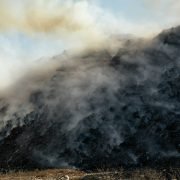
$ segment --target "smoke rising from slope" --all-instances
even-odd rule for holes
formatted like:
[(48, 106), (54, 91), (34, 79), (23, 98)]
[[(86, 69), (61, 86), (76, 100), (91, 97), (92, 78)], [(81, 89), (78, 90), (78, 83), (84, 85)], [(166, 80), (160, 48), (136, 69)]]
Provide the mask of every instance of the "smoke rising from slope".
[[(82, 46), (81, 51), (72, 54), (68, 52), (45, 61), (38, 61), (29, 67), (20, 79), (10, 88), (1, 94), (0, 103), (0, 167), (56, 167), (69, 166), (85, 168), (94, 168), (103, 164), (116, 165), (140, 165), (158, 163), (163, 164), (170, 159), (170, 162), (179, 158), (179, 141), (176, 137), (179, 131), (178, 121), (180, 112), (179, 95), (179, 37), (180, 32), (179, 28), (170, 31), (160, 35), (153, 40), (135, 39), (128, 35), (114, 35), (115, 30), (120, 30), (118, 20), (109, 14), (104, 16), (100, 24), (96, 23), (96, 15), (103, 12), (97, 8), (97, 14), (90, 13), (88, 1), (66, 1), (27, 1), (16, 1), (18, 8), (12, 12), (9, 5), (14, 1), (2, 1), (1, 14), (9, 20), (7, 21), (0, 17), (1, 32), (14, 28), (29, 34), (39, 33), (54, 34), (61, 38), (75, 40), (74, 44), (80, 41)], [(133, 24), (125, 23), (130, 28), (134, 28)], [(112, 25), (109, 31), (107, 25)], [(135, 27), (135, 34), (139, 31)]]
[[(82, 54), (71, 56), (67, 54), (55, 57), (49, 61), (50, 65), (54, 61), (52, 68), (33, 71), (19, 81), (7, 98), (2, 98), (0, 111), (1, 119), (1, 131), (0, 163), (2, 167), (6, 167), (6, 162), (11, 167), (59, 167), (66, 166), (70, 167), (93, 168), (101, 167), (102, 164), (109, 166), (116, 166), (124, 165), (128, 166), (155, 165), (163, 165), (168, 164), (178, 165), (179, 156), (179, 141), (178, 137), (179, 127), (180, 104), (179, 97), (179, 43), (179, 38), (180, 28), (176, 28), (161, 34), (153, 40), (146, 42), (143, 40), (125, 40), (123, 48), (121, 47), (116, 55), (112, 57), (110, 53), (104, 49), (96, 51), (87, 51)], [(21, 161), (26, 160), (26, 165)]]
[[(0, 31), (2, 34), (9, 32), (18, 32), (26, 34), (27, 36), (35, 38), (40, 36), (41, 39), (47, 39), (47, 37), (52, 37), (57, 39), (64, 44), (64, 49), (75, 49), (74, 51), (84, 48), (85, 49), (97, 49), (109, 45), (111, 48), (113, 44), (115, 46), (111, 49), (115, 52), (114, 47), (120, 46), (118, 42), (110, 37), (121, 34), (132, 34), (136, 36), (147, 37), (152, 37), (163, 29), (179, 23), (178, 16), (173, 14), (179, 10), (179, 3), (174, 1), (168, 1), (168, 6), (164, 8), (167, 3), (160, 2), (155, 7), (155, 14), (160, 13), (163, 20), (165, 14), (169, 13), (168, 17), (165, 18), (164, 24), (160, 24), (160, 19), (149, 22), (133, 22), (122, 16), (121, 12), (115, 15), (99, 6), (96, 0), (89, 1), (87, 0), (81, 0), (77, 1), (71, 0), (64, 1), (60, 0), (54, 0), (50, 1), (42, 0), (0, 0)], [(23, 68), (27, 68), (31, 63), (24, 64), (24, 59), (28, 59), (26, 57), (16, 50), (19, 59), (18, 60), (21, 64), (17, 66), (17, 63), (13, 61), (15, 57), (4, 57), (1, 51), (0, 62), (0, 72), (1, 82), (0, 89), (7, 87), (23, 75), (17, 73), (23, 71)], [(32, 56), (29, 61), (40, 57), (38, 51), (36, 55)], [(14, 48), (5, 45), (9, 50), (8, 55)], [(147, 8), (149, 8), (149, 4), (156, 1), (145, 1), (148, 2)], [(15, 80), (13, 74), (17, 74), (17, 78)], [(48, 50), (44, 49), (46, 55)], [(40, 51), (41, 48), (35, 50)]]

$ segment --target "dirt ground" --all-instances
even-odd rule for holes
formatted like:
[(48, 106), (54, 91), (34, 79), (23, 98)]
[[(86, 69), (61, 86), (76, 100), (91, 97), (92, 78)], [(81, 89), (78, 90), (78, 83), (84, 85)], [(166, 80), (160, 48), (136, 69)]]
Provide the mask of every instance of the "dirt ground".
[(1, 173), (0, 176), (0, 180), (68, 180), (68, 176), (70, 180), (129, 180), (160, 180), (179, 180), (180, 178), (180, 168), (176, 168), (172, 169), (173, 168), (169, 169), (156, 170), (150, 169), (142, 169), (126, 170), (122, 169), (110, 171), (98, 170), (95, 172), (91, 172), (89, 173), (77, 170), (65, 169), (54, 169), (44, 170), (40, 171), (40, 170), (21, 172), (15, 172)]

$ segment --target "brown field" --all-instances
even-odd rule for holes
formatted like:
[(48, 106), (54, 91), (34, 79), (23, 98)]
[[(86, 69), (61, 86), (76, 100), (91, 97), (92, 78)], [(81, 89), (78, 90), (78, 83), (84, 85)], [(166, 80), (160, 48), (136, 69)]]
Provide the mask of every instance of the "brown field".
[(142, 169), (126, 170), (122, 169), (111, 171), (98, 170), (95, 172), (88, 173), (81, 171), (77, 170), (65, 169), (54, 169), (44, 170), (40, 171), (40, 170), (21, 172), (15, 172), (1, 173), (0, 176), (0, 180), (61, 180), (64, 175), (68, 175), (70, 179), (75, 180), (121, 180), (119, 179), (126, 180), (167, 180), (179, 180), (180, 178), (180, 168), (172, 168), (168, 169), (157, 170), (151, 169)]

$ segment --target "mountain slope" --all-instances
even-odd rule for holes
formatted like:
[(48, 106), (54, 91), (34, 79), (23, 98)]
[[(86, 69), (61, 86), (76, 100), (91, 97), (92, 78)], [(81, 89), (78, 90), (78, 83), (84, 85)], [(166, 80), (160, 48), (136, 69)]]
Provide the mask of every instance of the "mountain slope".
[[(90, 52), (77, 57), (64, 64), (59, 63), (55, 71), (47, 78), (41, 79), (40, 85), (36, 82), (29, 80), (29, 84), (35, 84), (34, 88), (27, 93), (25, 99), (20, 106), (13, 112), (11, 104), (2, 99), (0, 111), (2, 126), (0, 133), (0, 164), (1, 168), (18, 168), (77, 167), (89, 169), (105, 166), (109, 167), (126, 166), (179, 166), (180, 154), (180, 45), (180, 26), (162, 33), (150, 41), (140, 40), (127, 40), (123, 48), (119, 49), (118, 53), (113, 57), (105, 50), (94, 52)], [(4, 122), (4, 118), (11, 111), (11, 116)], [(23, 111), (30, 107), (27, 113)], [(24, 91), (29, 90), (28, 88), (24, 87)], [(62, 58), (57, 56), (55, 59)]]

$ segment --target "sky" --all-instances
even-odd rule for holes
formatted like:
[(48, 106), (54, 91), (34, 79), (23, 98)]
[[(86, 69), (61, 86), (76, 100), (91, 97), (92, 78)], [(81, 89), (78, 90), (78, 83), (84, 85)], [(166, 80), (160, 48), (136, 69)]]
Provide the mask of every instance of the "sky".
[(118, 14), (120, 14), (131, 21), (143, 21), (143, 20), (147, 21), (147, 19), (150, 20), (152, 20), (154, 16), (154, 12), (153, 14), (151, 10), (149, 10), (151, 9), (146, 7), (143, 1), (139, 0), (114, 0), (112, 4), (112, 1), (105, 0), (100, 0), (99, 3), (101, 6), (102, 7), (110, 11), (114, 14), (118, 16)]
[(0, 0), (0, 83), (1, 81), (0, 88), (8, 86), (13, 81), (18, 78), (21, 71), (30, 64), (38, 59), (46, 57), (50, 57), (54, 55), (59, 54), (65, 50), (79, 47), (85, 44), (92, 45), (103, 42), (108, 37), (115, 34), (132, 34), (138, 36), (144, 37), (157, 34), (159, 32), (163, 29), (178, 25), (179, 21), (179, 16), (180, 4), (179, 0), (65, 0), (67, 1), (59, 0)]

